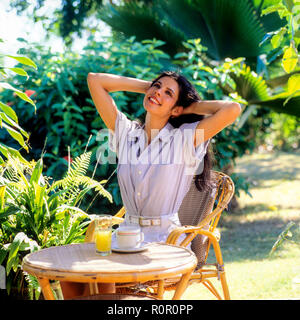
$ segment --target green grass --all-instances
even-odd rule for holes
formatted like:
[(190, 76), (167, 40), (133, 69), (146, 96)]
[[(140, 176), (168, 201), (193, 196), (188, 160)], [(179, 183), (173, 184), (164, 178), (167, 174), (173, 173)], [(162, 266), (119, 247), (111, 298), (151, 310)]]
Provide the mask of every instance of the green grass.
[[(300, 222), (300, 153), (274, 153), (270, 154), (255, 154), (244, 157), (237, 162), (236, 172), (246, 177), (252, 184), (251, 192), (252, 198), (245, 194), (241, 194), (239, 201), (240, 207), (238, 211), (225, 213), (219, 225), (221, 232), (221, 245), (231, 299), (243, 300), (274, 299), (300, 299), (300, 284), (295, 286), (292, 281), (295, 277), (300, 275), (300, 246), (290, 242), (285, 242), (271, 257), (269, 253), (278, 236), (289, 221)], [(216, 299), (202, 284), (193, 284), (187, 289), (182, 298), (195, 300), (202, 299)], [(170, 298), (173, 294), (170, 292), (165, 294), (165, 298)], [(215, 281), (216, 287), (220, 288), (219, 281)]]

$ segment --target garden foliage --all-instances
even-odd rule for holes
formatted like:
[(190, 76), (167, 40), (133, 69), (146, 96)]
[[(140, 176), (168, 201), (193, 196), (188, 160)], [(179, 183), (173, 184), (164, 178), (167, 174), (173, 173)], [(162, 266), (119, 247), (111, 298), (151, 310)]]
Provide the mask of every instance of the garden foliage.
[[(236, 92), (236, 85), (231, 74), (239, 73), (245, 61), (241, 58), (233, 60), (229, 59), (214, 68), (207, 66), (203, 60), (202, 55), (205, 49), (199, 40), (190, 40), (184, 43), (185, 51), (171, 57), (159, 48), (164, 44), (159, 40), (147, 40), (139, 42), (133, 37), (122, 42), (114, 42), (109, 39), (102, 42), (91, 41), (82, 54), (67, 52), (63, 55), (54, 53), (42, 47), (29, 45), (26, 49), (22, 49), (22, 53), (32, 57), (38, 66), (37, 71), (30, 71), (30, 79), (23, 84), (19, 79), (19, 85), (25, 89), (34, 91), (33, 97), (36, 104), (37, 114), (25, 107), (25, 103), (17, 101), (9, 96), (4, 97), (15, 109), (22, 120), (22, 124), (30, 133), (30, 144), (33, 156), (37, 159), (45, 148), (44, 163), (46, 167), (46, 175), (58, 179), (62, 174), (68, 163), (66, 159), (68, 152), (66, 148), (70, 148), (72, 158), (80, 155), (89, 140), (89, 148), (92, 152), (91, 165), (89, 172), (93, 172), (97, 162), (96, 152), (100, 145), (96, 135), (105, 126), (95, 108), (89, 94), (86, 79), (88, 72), (104, 72), (150, 80), (163, 70), (170, 69), (182, 72), (193, 82), (203, 99), (230, 99), (247, 104)], [(217, 161), (216, 167), (222, 169), (233, 163), (235, 158), (254, 149), (254, 141), (248, 138), (248, 126), (239, 127), (233, 124), (212, 140)], [(145, 112), (142, 104), (143, 96), (138, 94), (123, 92), (112, 93), (118, 106), (130, 119), (143, 118)], [(100, 180), (107, 179), (115, 171), (115, 165), (107, 164), (102, 164), (97, 167), (95, 177)], [(119, 189), (115, 175), (113, 175), (106, 187), (111, 193), (117, 206), (121, 204)], [(95, 200), (95, 206), (104, 212), (112, 207), (104, 198)], [(224, 96), (222, 87), (231, 88), (228, 97)], [(247, 186), (243, 184), (245, 191)]]
[[(0, 151), (4, 158), (0, 157), (0, 264), (5, 266), (6, 274), (6, 286), (8, 293), (14, 286), (20, 290), (24, 287), (23, 274), (20, 267), (25, 254), (43, 248), (53, 246), (79, 242), (83, 241), (86, 228), (92, 217), (80, 208), (82, 200), (88, 191), (92, 189), (112, 203), (112, 195), (102, 186), (106, 181), (97, 181), (87, 175), (87, 170), (90, 164), (91, 152), (84, 152), (73, 160), (69, 159), (69, 164), (63, 178), (57, 181), (53, 182), (51, 178), (43, 174), (43, 155), (37, 160), (26, 160), (19, 151), (3, 143), (1, 138)], [(16, 145), (21, 147), (28, 152), (28, 133), (20, 127), (17, 114), (9, 104), (1, 102), (0, 123), (3, 131), (15, 141)], [(26, 71), (19, 67), (7, 68), (3, 65), (1, 74), (5, 81), (0, 83), (2, 88), (7, 91), (2, 91), (3, 96), (14, 97), (10, 91), (15, 92), (15, 98), (20, 97), (24, 102), (28, 102), (35, 107), (37, 106), (28, 95), (32, 90), (21, 91), (6, 81), (15, 79), (8, 76), (7, 69), (18, 75), (29, 77)], [(26, 275), (31, 299), (35, 291), (38, 297), (40, 289), (34, 276)], [(24, 56), (7, 56), (25, 65), (36, 67), (32, 60)], [(27, 105), (21, 104), (25, 110)], [(26, 142), (23, 137), (27, 138)]]

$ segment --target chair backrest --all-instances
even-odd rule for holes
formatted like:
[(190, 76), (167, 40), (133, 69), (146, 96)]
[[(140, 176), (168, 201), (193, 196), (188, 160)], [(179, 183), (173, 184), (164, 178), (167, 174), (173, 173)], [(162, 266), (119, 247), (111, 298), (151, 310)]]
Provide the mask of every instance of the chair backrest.
[[(182, 203), (178, 213), (180, 221), (182, 225), (196, 226), (200, 225), (208, 218), (203, 228), (212, 231), (216, 228), (219, 218), (223, 210), (226, 208), (234, 193), (234, 185), (230, 177), (220, 172), (212, 171), (212, 184), (213, 188), (211, 190), (200, 192), (196, 187), (194, 181), (192, 182), (191, 186)], [(192, 252), (193, 250), (198, 259), (198, 268), (202, 266), (206, 261), (209, 243), (207, 237), (202, 235), (197, 235), (192, 241), (191, 246)], [(213, 218), (210, 219), (210, 214)]]

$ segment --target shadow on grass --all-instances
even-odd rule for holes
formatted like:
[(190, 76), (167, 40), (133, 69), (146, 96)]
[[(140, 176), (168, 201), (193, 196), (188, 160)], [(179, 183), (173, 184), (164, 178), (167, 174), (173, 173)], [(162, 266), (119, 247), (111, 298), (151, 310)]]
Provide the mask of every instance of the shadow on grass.
[[(252, 261), (257, 260), (272, 259), (269, 254), (277, 238), (287, 224), (287, 221), (279, 217), (272, 217), (274, 218), (257, 219), (254, 221), (248, 221), (245, 219), (236, 219), (226, 222), (226, 217), (221, 226), (221, 241), (220, 243), (224, 261), (227, 262), (237, 262), (246, 260), (250, 260)], [(300, 221), (300, 217), (292, 220), (298, 224)]]
[[(220, 221), (219, 226), (221, 233), (221, 238), (220, 242), (224, 263), (254, 261), (260, 261), (279, 258), (277, 254), (270, 256), (269, 254), (279, 235), (284, 229), (288, 223), (289, 219), (296, 223), (300, 223), (300, 217), (297, 216), (297, 212), (300, 211), (299, 204), (291, 202), (282, 203), (275, 206), (269, 205), (270, 193), (269, 191), (266, 203), (258, 203), (254, 198), (252, 203), (245, 206), (235, 212), (224, 212)], [(255, 188), (269, 188), (271, 192), (273, 187), (277, 187), (282, 183), (288, 181), (294, 182), (292, 186), (285, 186), (285, 188), (294, 188), (296, 197), (298, 197), (297, 190), (299, 186), (300, 176), (300, 153), (275, 153), (264, 155), (252, 155), (238, 163), (236, 168), (236, 172), (246, 177), (253, 183)], [(291, 208), (293, 212), (292, 217), (284, 213)], [(267, 180), (271, 180), (265, 185), (264, 182)], [(264, 197), (260, 196), (261, 201), (264, 201)], [(264, 192), (264, 189), (259, 192)], [(277, 192), (274, 197), (278, 194)]]
[[(277, 180), (273, 186), (277, 186), (284, 181), (291, 181), (300, 180), (300, 154), (280, 153), (269, 154), (267, 158), (253, 158), (253, 160), (238, 164), (237, 172), (243, 176), (247, 177), (253, 183), (255, 188), (264, 188), (263, 182), (266, 180)], [(269, 184), (267, 187), (271, 187)]]

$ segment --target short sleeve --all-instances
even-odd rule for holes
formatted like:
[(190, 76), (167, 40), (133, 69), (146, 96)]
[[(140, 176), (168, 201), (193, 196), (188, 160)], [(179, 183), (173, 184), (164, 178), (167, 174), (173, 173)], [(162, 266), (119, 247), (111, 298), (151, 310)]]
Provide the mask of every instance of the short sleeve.
[(129, 120), (126, 116), (125, 114), (118, 110), (117, 111), (117, 117), (115, 123), (115, 131), (109, 130), (109, 148), (118, 155), (119, 155), (119, 150), (123, 148), (124, 148), (124, 144), (127, 143), (127, 137), (130, 132), (136, 129), (138, 125), (137, 122)]
[[(183, 135), (184, 139), (184, 149), (185, 161), (191, 166), (197, 166), (203, 159), (207, 151), (207, 148), (210, 140), (203, 142), (200, 141), (200, 143), (195, 149), (194, 142), (195, 131), (199, 122), (195, 122), (191, 123), (186, 123), (180, 126), (179, 128), (181, 131)], [(200, 134), (200, 139), (204, 136)]]

